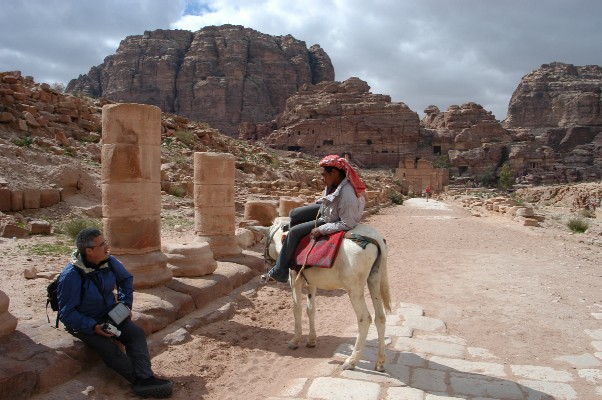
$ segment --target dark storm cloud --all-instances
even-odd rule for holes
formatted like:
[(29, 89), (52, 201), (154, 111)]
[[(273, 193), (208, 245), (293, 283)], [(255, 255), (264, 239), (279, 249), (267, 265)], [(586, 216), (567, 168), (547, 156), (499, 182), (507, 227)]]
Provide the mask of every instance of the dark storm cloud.
[(128, 35), (141, 34), (147, 29), (169, 28), (169, 24), (180, 16), (184, 1), (133, 0), (27, 0), (25, 1), (4, 1), (0, 15), (0, 35), (3, 39), (0, 45), (0, 70), (19, 70), (25, 75), (31, 75), (38, 81), (52, 82), (57, 81), (65, 83), (83, 73), (87, 73), (92, 66), (100, 64), (105, 57), (115, 52), (120, 41)]
[(186, 0), (109, 0), (36, 0), (32, 1), (6, 1), (0, 16), (0, 33), (4, 39), (0, 47), (0, 71), (17, 69), (41, 82), (67, 81), (101, 63), (106, 56), (114, 53), (120, 41), (127, 36), (161, 28), (177, 28), (195, 31), (207, 25), (238, 24), (272, 35), (291, 35), (309, 45), (318, 44), (331, 56), (338, 81), (356, 76), (368, 82), (373, 92), (391, 95), (393, 101), (402, 101), (419, 114), (432, 103), (444, 111), (450, 105), (474, 101), (493, 112), (499, 120), (505, 118), (509, 99), (522, 77), (545, 63), (557, 61), (578, 65), (602, 64), (602, 29), (599, 21), (602, 14), (602, 2), (598, 0), (507, 0), (503, 1), (473, 0), (446, 1), (442, 0), (305, 0), (287, 1), (269, 0), (224, 0), (208, 1)]

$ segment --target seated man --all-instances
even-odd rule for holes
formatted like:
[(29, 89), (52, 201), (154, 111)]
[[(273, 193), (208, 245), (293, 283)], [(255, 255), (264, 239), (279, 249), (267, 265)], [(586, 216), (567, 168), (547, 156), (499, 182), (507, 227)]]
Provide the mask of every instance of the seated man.
[[(96, 350), (100, 355), (107, 366), (121, 375), (131, 383), (135, 393), (142, 396), (159, 397), (167, 397), (171, 395), (173, 385), (171, 381), (157, 378), (153, 374), (144, 330), (137, 325), (128, 317), (116, 327), (121, 334), (109, 333), (105, 324), (108, 320), (107, 314), (117, 304), (113, 290), (117, 285), (118, 293), (118, 300), (130, 309), (133, 303), (133, 277), (117, 259), (109, 254), (108, 245), (100, 231), (94, 228), (87, 228), (78, 233), (75, 242), (77, 248), (72, 255), (71, 262), (65, 266), (59, 277), (57, 293), (59, 307), (58, 316), (68, 332)], [(115, 341), (121, 342), (125, 347), (125, 354), (119, 347)]]

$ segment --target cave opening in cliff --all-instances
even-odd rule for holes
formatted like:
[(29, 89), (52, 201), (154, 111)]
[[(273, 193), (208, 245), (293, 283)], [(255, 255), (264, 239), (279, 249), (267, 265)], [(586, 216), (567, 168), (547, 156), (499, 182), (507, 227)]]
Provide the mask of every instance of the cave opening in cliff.
[(442, 155), (441, 154), (441, 146), (433, 146), (433, 154), (434, 154), (438, 156)]
[(301, 146), (288, 146), (287, 149), (287, 151), (301, 151)]

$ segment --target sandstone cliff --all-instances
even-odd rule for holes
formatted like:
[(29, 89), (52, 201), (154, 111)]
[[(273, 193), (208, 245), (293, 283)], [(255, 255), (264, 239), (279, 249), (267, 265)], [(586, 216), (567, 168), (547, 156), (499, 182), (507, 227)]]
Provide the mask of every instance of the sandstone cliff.
[(66, 88), (69, 93), (82, 93), (95, 97), (105, 97), (116, 102), (133, 102), (157, 105), (165, 112), (175, 113), (194, 120), (206, 122), (232, 136), (237, 133), (239, 123), (268, 121), (284, 109), (286, 99), (304, 85), (334, 80), (334, 69), (328, 55), (317, 45), (307, 48), (305, 43), (290, 36), (270, 36), (242, 26), (224, 25), (206, 27), (194, 33), (182, 30), (158, 30), (124, 38), (115, 54), (107, 57), (101, 65), (91, 68), (90, 72), (71, 81)]
[(372, 166), (379, 165), (395, 167), (406, 156), (413, 156), (417, 148), (419, 129), (419, 116), (403, 103), (393, 103), (388, 95), (372, 94), (367, 83), (357, 78), (351, 78), (343, 82), (325, 82), (314, 85), (305, 85), (294, 95), (287, 100), (285, 109), (269, 127), (263, 126), (246, 125), (241, 127), (241, 138), (250, 139), (264, 138), (269, 146), (279, 149), (293, 150), (320, 156), (328, 154), (346, 154), (355, 162), (363, 166)]
[[(544, 65), (523, 77), (511, 99), (508, 110), (508, 117), (503, 124), (509, 131), (526, 133), (533, 137), (534, 143), (528, 151), (519, 151), (523, 154), (532, 154), (530, 162), (524, 165), (523, 171), (532, 176), (534, 182), (571, 182), (585, 180), (599, 179), (602, 175), (602, 67), (594, 65), (581, 66), (556, 62)], [(539, 149), (538, 154), (548, 156), (541, 158), (536, 156), (533, 148)]]

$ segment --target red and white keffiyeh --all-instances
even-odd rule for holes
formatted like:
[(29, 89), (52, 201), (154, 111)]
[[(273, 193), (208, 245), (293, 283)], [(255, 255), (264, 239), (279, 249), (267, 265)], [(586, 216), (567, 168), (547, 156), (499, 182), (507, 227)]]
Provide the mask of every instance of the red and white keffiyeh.
[(360, 197), (366, 189), (366, 186), (357, 173), (345, 158), (340, 157), (337, 155), (327, 155), (320, 161), (319, 166), (322, 167), (334, 167), (345, 171), (347, 179), (354, 189), (357, 197)]

